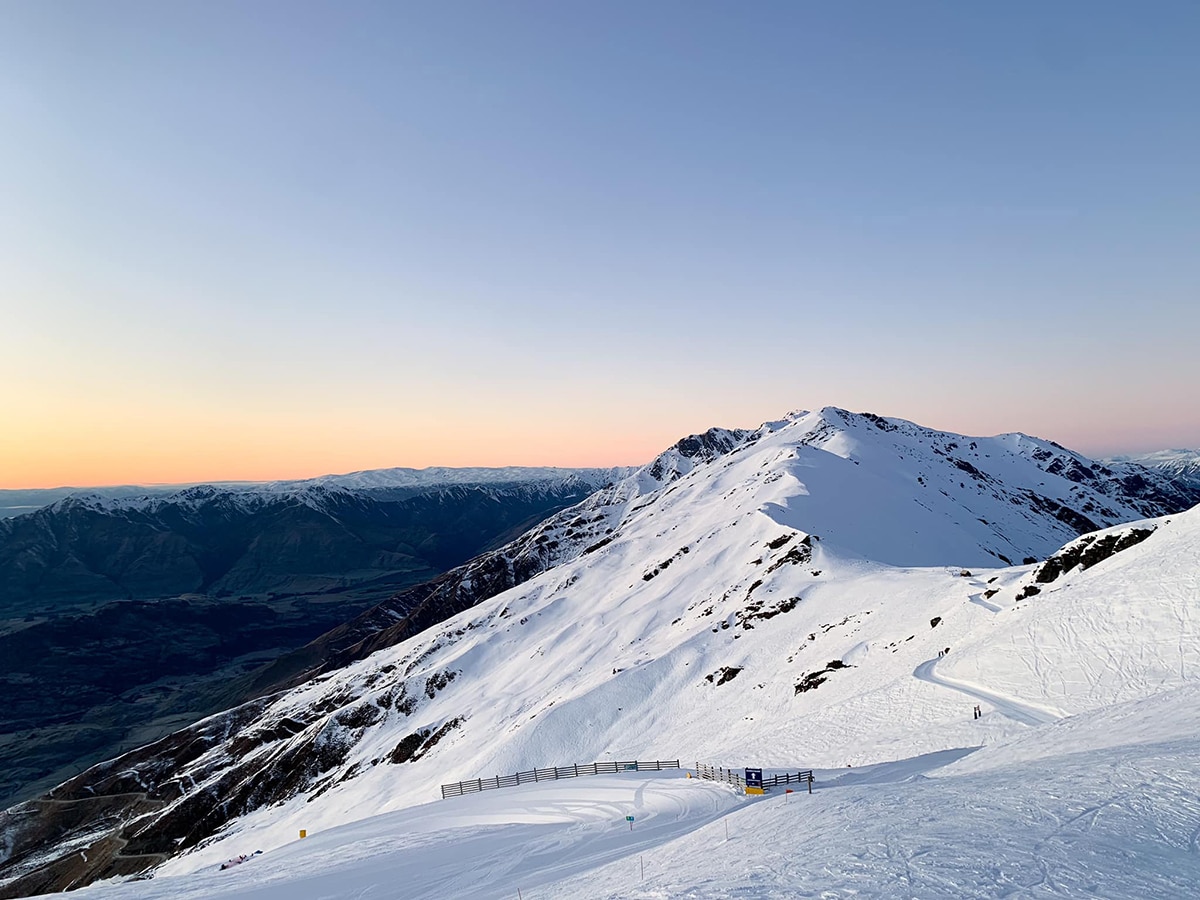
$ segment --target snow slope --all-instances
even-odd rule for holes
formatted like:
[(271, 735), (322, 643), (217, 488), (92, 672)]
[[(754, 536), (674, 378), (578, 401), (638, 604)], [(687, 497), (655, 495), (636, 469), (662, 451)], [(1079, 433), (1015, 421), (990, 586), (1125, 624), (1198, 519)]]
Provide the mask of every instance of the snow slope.
[[(860, 767), (978, 745), (1001, 746), (1029, 732), (1063, 727), (1057, 720), (1194, 683), (1200, 663), (1196, 581), (1200, 509), (1138, 524), (1149, 536), (1107, 558), (1040, 583), (1042, 565), (1003, 566), (1001, 558), (1044, 557), (1075, 538), (1084, 522), (1105, 527), (1140, 516), (1157, 501), (1068, 450), (1023, 435), (971, 438), (929, 431), (905, 422), (827, 409), (770, 423), (755, 433), (719, 432), (707, 448), (681, 447), (545, 525), (558, 537), (554, 565), (435, 628), (232, 716), (216, 717), (176, 743), (207, 747), (175, 762), (151, 755), (87, 772), (54, 794), (62, 799), (142, 785), (166, 804), (127, 830), (127, 853), (189, 849), (160, 868), (160, 876), (210, 871), (223, 859), (253, 849), (282, 853), (302, 827), (318, 833), (437, 799), (441, 783), (549, 765), (613, 758), (678, 758), (730, 765)], [(850, 793), (830, 807), (828, 827), (860, 806), (862, 828), (897, 805)], [(975, 790), (1008, 795), (981, 780), (942, 797), (960, 805)], [(213, 839), (198, 830), (218, 809), (224, 816)]]
[[(946, 753), (859, 770), (821, 771), (814, 795), (772, 793), (758, 801), (713, 783), (636, 773), (534, 785), (436, 802), (317, 832), (225, 872), (213, 866), (186, 875), (159, 874), (153, 881), (85, 888), (78, 895), (89, 900), (152, 900), (199, 897), (235, 900), (322, 900), (393, 897), (399, 884), (407, 898), (530, 898), (751, 898), (821, 896), (953, 898), (1029, 897), (1190, 898), (1200, 882), (1200, 797), (1192, 787), (1200, 776), (1200, 689), (1193, 685), (1037, 729), (974, 754)], [(626, 829), (625, 815), (635, 816), (634, 830)]]
[[(755, 898), (778, 897), (984, 898), (1015, 897), (1130, 898), (1192, 898), (1200, 884), (1200, 797), (1193, 788), (1200, 771), (1197, 705), (1200, 695), (1194, 685), (1163, 696), (1040, 728), (1019, 740), (1002, 743), (942, 769), (894, 781), (858, 781), (852, 775), (826, 782), (814, 795), (750, 804), (727, 818), (730, 836), (725, 840), (722, 826), (705, 825), (644, 855), (645, 879), (634, 855), (525, 896), (533, 898)], [(1160, 724), (1152, 743), (1141, 729), (1145, 718)]]

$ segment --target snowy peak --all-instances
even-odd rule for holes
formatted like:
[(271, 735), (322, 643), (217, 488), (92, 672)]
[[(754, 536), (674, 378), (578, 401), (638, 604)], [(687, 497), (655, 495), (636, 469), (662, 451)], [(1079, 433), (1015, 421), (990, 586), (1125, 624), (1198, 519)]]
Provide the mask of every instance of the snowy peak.
[(640, 485), (650, 489), (672, 482), (696, 468), (712, 461), (755, 439), (759, 433), (740, 429), (713, 428), (701, 434), (695, 434), (683, 438), (636, 473)]
[(706, 468), (707, 472), (731, 468), (745, 477), (733, 491), (722, 491), (729, 500), (752, 490), (761, 494), (762, 507), (780, 524), (821, 536), (844, 553), (896, 565), (1016, 563), (1030, 557), (1041, 558), (1078, 534), (1126, 521), (1185, 508), (1200, 500), (1150, 472), (1135, 480), (1050, 442), (1020, 434), (974, 437), (927, 429), (908, 421), (828, 407), (763, 426)]

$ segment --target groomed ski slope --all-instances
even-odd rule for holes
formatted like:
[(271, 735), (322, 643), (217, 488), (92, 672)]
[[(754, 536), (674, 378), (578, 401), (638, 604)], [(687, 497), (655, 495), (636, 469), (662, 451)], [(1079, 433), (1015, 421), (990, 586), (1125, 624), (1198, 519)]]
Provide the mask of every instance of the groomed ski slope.
[[(185, 875), (81, 889), (80, 900), (159, 900), (209, 897), (235, 900), (363, 900), (404, 898), (522, 898), (701, 898), (858, 897), (977, 898), (1020, 897), (1191, 898), (1200, 881), (1200, 689), (1193, 686), (1030, 730), (1018, 737), (981, 751), (950, 751), (861, 769), (819, 770), (815, 794), (773, 792), (761, 800), (738, 795), (731, 787), (682, 777), (633, 773), (531, 785), (440, 801), (319, 832), (223, 872), (213, 866)], [(624, 816), (636, 817), (631, 832)]]

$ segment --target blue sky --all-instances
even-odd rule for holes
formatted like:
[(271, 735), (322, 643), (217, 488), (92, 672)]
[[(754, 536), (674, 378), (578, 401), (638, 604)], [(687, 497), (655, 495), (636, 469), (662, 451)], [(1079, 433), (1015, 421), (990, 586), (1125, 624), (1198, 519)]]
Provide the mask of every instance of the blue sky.
[(974, 434), (1023, 429), (1093, 453), (1199, 444), (1200, 231), (1200, 7), (1194, 3), (223, 3), (46, 2), (0, 6), (0, 313), (5, 324), (0, 367), (0, 484), (291, 476), (384, 465), (637, 463), (682, 434), (715, 424), (752, 425), (792, 408), (839, 404)]

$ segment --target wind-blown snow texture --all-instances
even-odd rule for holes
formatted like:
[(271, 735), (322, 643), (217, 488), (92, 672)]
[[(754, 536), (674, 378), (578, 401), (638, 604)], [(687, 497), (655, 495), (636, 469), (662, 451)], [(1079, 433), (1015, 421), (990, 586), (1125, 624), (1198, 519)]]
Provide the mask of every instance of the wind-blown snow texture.
[[(123, 855), (186, 852), (162, 866), (154, 883), (118, 889), (150, 898), (167, 889), (219, 895), (211, 874), (225, 858), (262, 848), (267, 853), (239, 868), (232, 896), (323, 896), (383, 896), (396, 877), (414, 878), (414, 896), (512, 896), (524, 861), (547, 896), (771, 896), (854, 890), (872, 896), (992, 896), (1023, 889), (1033, 896), (1172, 896), (1197, 878), (1195, 775), (1194, 683), (1200, 670), (1200, 509), (1123, 526), (1163, 507), (1172, 485), (1149, 476), (1136, 483), (1053, 444), (1021, 435), (977, 439), (928, 431), (904, 422), (825, 408), (746, 432), (713, 431), (689, 441), (521, 539), (549, 554), (523, 581), (428, 631), (284, 694), (205, 722), (160, 747), (93, 770), (54, 791), (56, 801), (142, 790), (161, 804), (122, 833)], [(657, 779), (610, 803), (603, 780), (498, 792), (405, 811), (438, 797), (437, 784), (557, 763), (675, 756), (718, 764), (821, 767), (819, 792), (803, 807), (743, 803), (716, 786)], [(640, 803), (665, 817), (647, 843), (612, 844), (615, 813)], [(1148, 702), (1182, 723), (1135, 745)], [(725, 846), (708, 822), (732, 807), (745, 844)], [(987, 748), (935, 779), (894, 780), (939, 766), (981, 743)], [(658, 846), (644, 886), (630, 877), (631, 854)], [(20, 858), (22, 832), (9, 825), (15, 875), (28, 872), (45, 857)], [(298, 828), (329, 837), (296, 845)], [(1104, 719), (1122, 701), (1125, 728)], [(1057, 563), (1004, 565), (1052, 556)], [(1079, 543), (1080, 531), (1109, 530)]]

